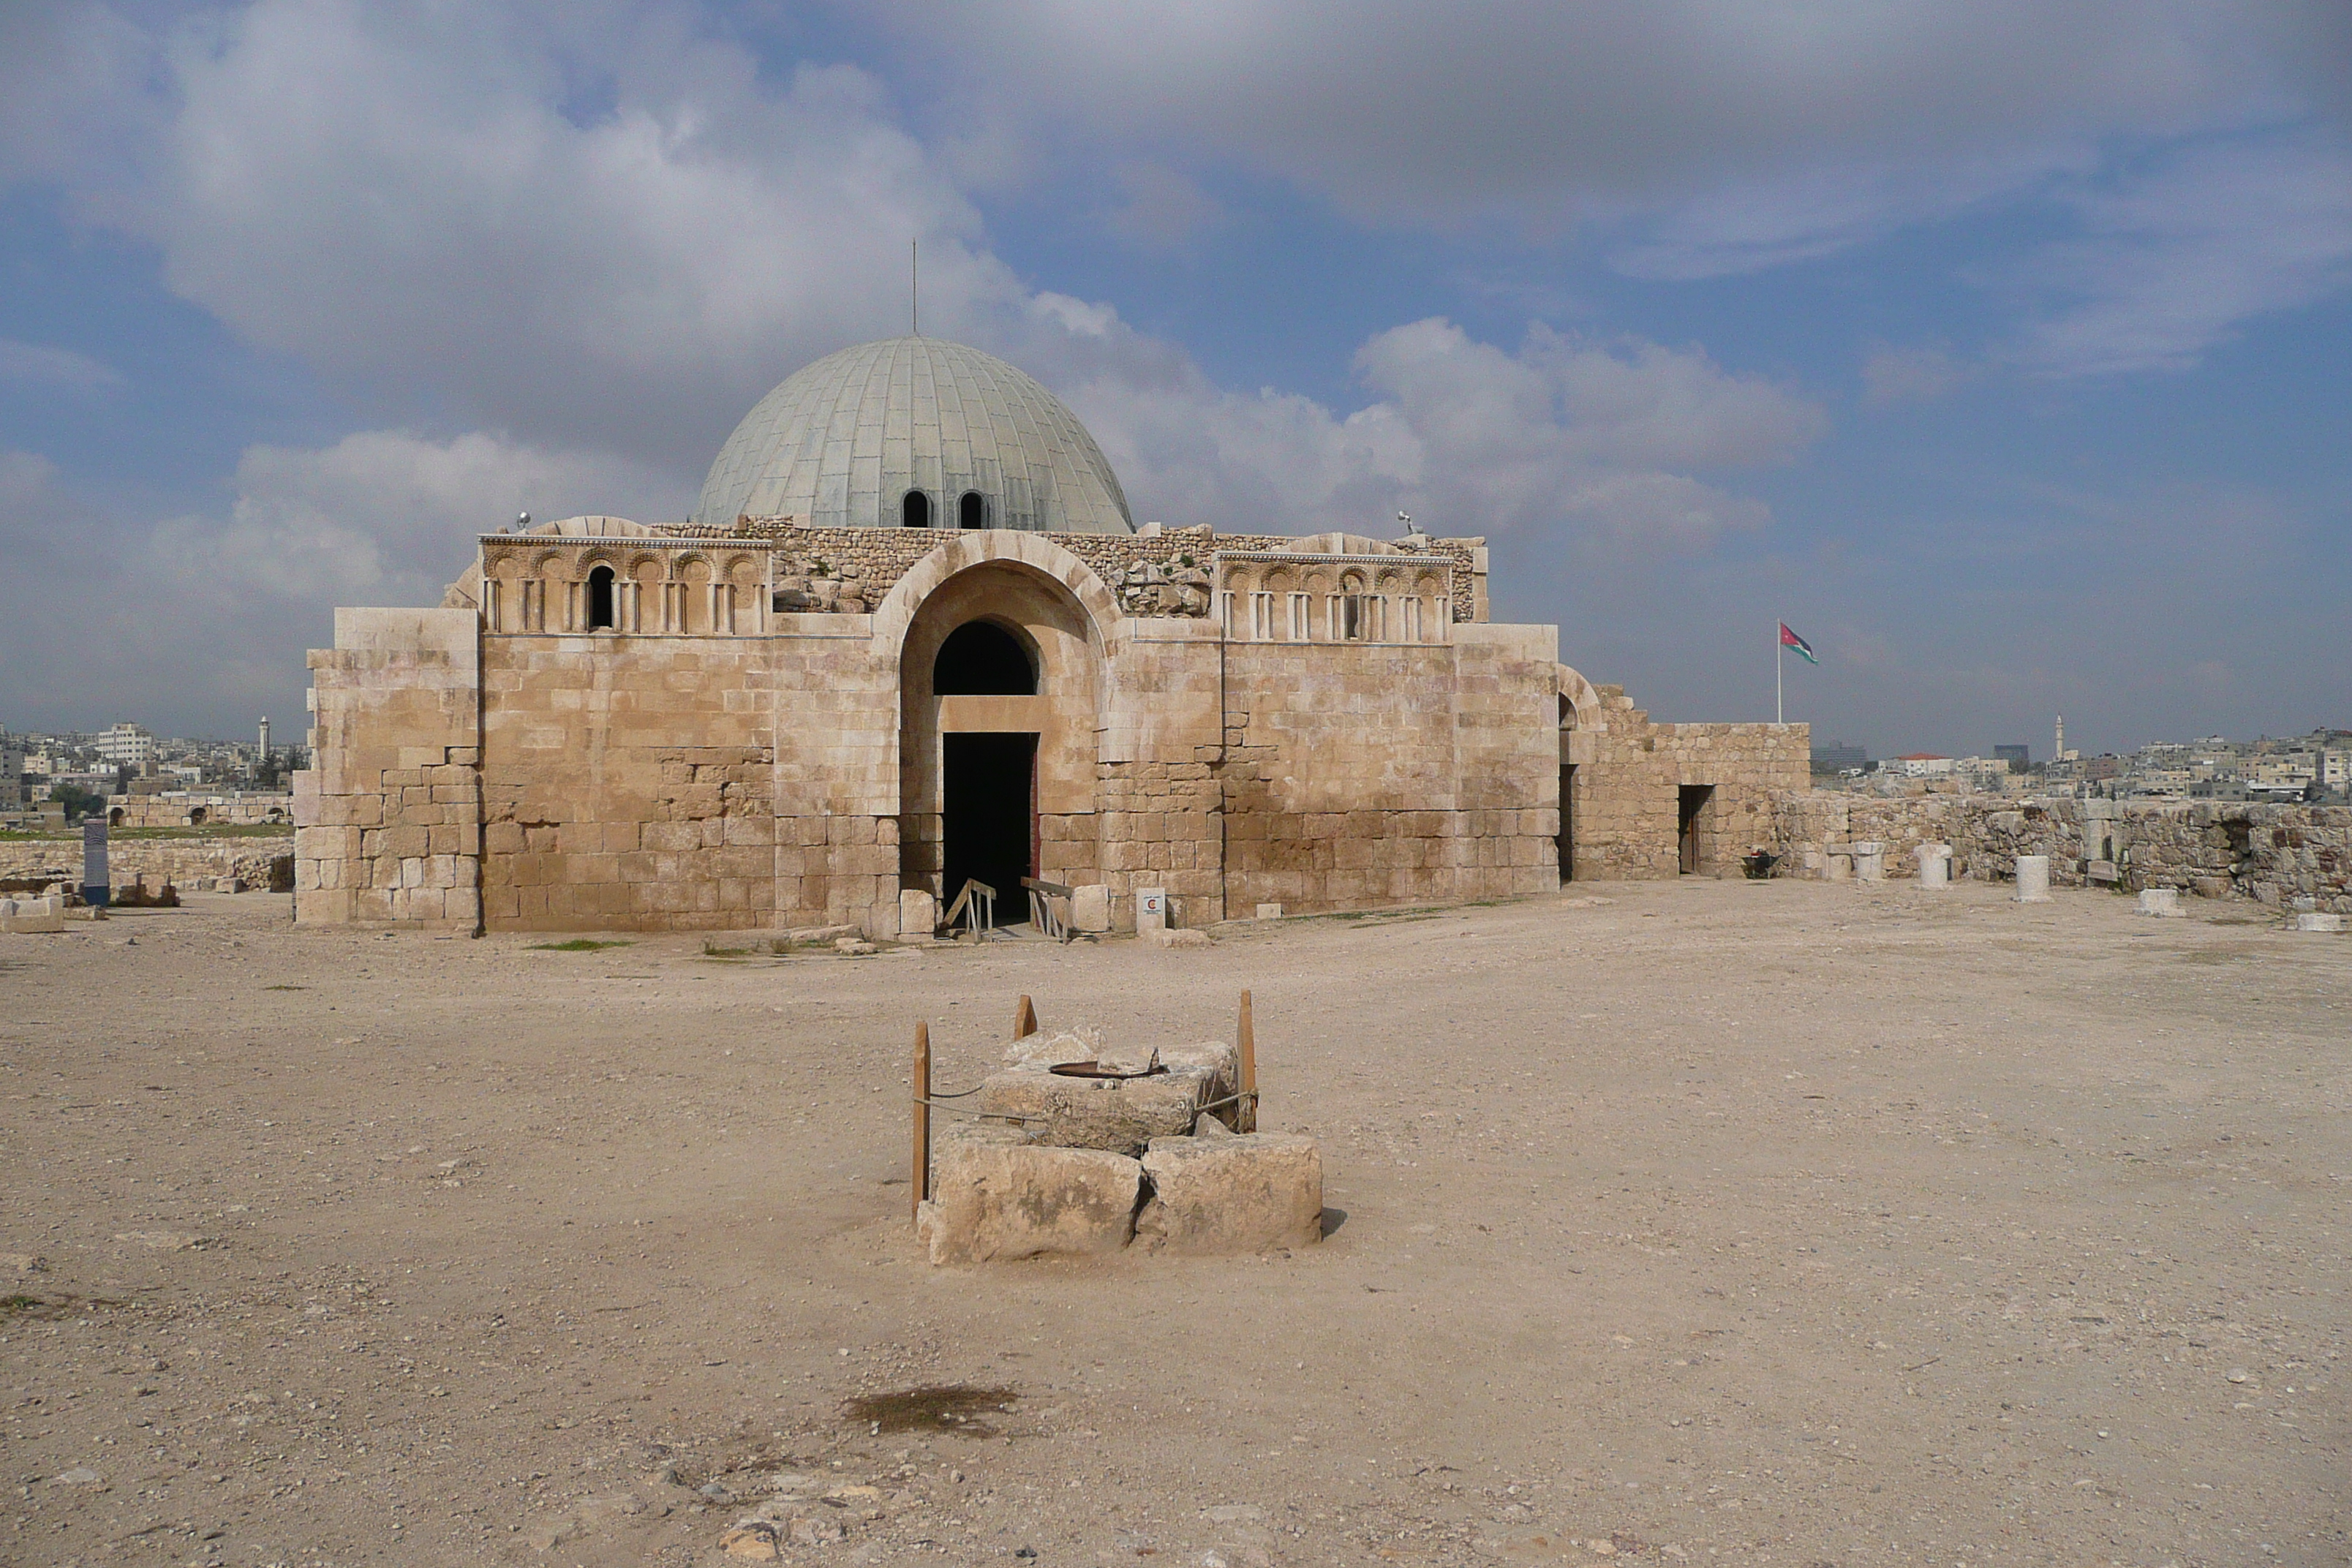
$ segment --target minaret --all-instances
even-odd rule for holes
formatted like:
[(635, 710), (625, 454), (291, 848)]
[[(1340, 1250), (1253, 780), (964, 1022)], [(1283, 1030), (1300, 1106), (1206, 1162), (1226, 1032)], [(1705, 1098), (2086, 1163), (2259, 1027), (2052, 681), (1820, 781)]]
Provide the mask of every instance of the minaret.
[(2065, 752), (2064, 730), (2063, 712), (2056, 717), (2053, 761), (2063, 761)]
[(260, 760), (267, 761), (270, 752), (270, 721), (266, 715), (260, 718), (258, 728), (258, 749)]

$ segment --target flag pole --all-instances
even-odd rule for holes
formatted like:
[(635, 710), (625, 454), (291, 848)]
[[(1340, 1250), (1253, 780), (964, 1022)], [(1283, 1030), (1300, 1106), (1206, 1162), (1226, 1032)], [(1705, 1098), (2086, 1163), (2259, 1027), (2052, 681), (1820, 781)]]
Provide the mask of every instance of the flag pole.
[(1776, 670), (1776, 726), (1784, 723), (1783, 687), (1783, 658), (1780, 622), (1776, 620), (1774, 638)]

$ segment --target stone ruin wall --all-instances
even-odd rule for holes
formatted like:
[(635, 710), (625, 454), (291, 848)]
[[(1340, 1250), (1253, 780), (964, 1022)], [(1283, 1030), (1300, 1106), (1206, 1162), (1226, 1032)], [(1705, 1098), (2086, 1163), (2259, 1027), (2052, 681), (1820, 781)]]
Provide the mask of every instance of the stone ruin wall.
[(1802, 788), (1810, 769), (1810, 728), (1804, 724), (1717, 723), (1656, 724), (1615, 686), (1591, 688), (1561, 736), (1562, 760), (1575, 764), (1570, 804), (1576, 877), (1580, 879), (1648, 879), (1679, 875), (1679, 791), (1685, 784), (1714, 786), (1714, 794), (1696, 824), (1701, 873), (1736, 870), (1738, 858), (1755, 848), (1779, 848), (1778, 801), (1790, 791)]
[(264, 826), (292, 823), (292, 795), (289, 793), (218, 795), (201, 793), (175, 792), (153, 795), (118, 795), (109, 797), (108, 818), (111, 826), (122, 827), (176, 827), (193, 826)]
[[(289, 891), (293, 872), (289, 837), (110, 840), (108, 852), (109, 881), (114, 888), (127, 888), (142, 877), (152, 892), (171, 882), (184, 891), (200, 879), (235, 877), (249, 890)], [(0, 844), (0, 883), (33, 882), (63, 884), (79, 890), (83, 868), (82, 847), (79, 837), (69, 840), (41, 840)]]
[(2053, 886), (2112, 886), (2121, 892), (2164, 887), (2211, 898), (2243, 897), (2283, 910), (2308, 899), (2319, 911), (2352, 912), (2352, 807), (2212, 802), (2173, 803), (1941, 795), (1884, 798), (1809, 790), (1784, 795), (1776, 811), (1780, 841), (1791, 858), (1788, 875), (1821, 875), (1855, 842), (1880, 842), (1886, 877), (1916, 877), (1916, 847), (1927, 841), (1951, 845), (1954, 874), (1989, 881), (2012, 879), (2018, 855), (2049, 855)]

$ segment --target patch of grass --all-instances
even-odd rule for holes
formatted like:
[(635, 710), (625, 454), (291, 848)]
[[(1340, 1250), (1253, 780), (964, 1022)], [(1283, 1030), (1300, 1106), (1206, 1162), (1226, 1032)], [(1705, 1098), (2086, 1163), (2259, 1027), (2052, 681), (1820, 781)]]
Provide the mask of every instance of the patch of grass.
[(732, 960), (750, 956), (752, 950), (747, 947), (719, 947), (706, 940), (702, 946), (702, 955), (709, 959)]
[(564, 942), (541, 944), (531, 944), (530, 951), (573, 952), (595, 952), (614, 948), (623, 948), (634, 945), (631, 942), (619, 940), (603, 941), (577, 937)]
[(271, 991), (290, 992), (305, 991), (310, 988), (306, 986), (282, 984), (268, 985), (264, 989)]
[(923, 1386), (852, 1398), (844, 1404), (845, 1415), (851, 1423), (877, 1428), (882, 1433), (947, 1431), (971, 1436), (993, 1436), (995, 1430), (985, 1418), (988, 1415), (1013, 1411), (1019, 1395), (1013, 1389), (961, 1384)]
[(28, 1315), (46, 1305), (40, 1298), (16, 1292), (0, 1298), (0, 1321), (21, 1315)]

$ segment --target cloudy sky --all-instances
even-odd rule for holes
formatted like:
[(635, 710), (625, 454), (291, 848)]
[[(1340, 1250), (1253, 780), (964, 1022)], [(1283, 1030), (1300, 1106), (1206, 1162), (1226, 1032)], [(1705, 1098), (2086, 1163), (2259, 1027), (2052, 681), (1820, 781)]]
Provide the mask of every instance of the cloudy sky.
[(329, 641), (332, 605), (433, 603), (482, 532), (517, 513), (683, 517), (720, 441), (762, 391), (817, 354), (905, 329), (907, 243), (922, 241), (924, 328), (1008, 356), (1070, 401), (1112, 457), (1139, 518), (1265, 531), (1392, 531), (1395, 511), (1493, 544), (1498, 616), (1559, 623), (1564, 658), (1667, 719), (1769, 719), (1775, 617), (1810, 637), (1822, 663), (1790, 671), (1790, 716), (1885, 752), (2048, 743), (2054, 711), (2085, 747), (2352, 723), (2352, 15), (2341, 0), (2009, 0), (1782, 5), (1702, 0), (1477, 5), (976, 0), (957, 4), (56, 3), (0, 7), (0, 725), (245, 733), (264, 710), (298, 729), (305, 649)]

